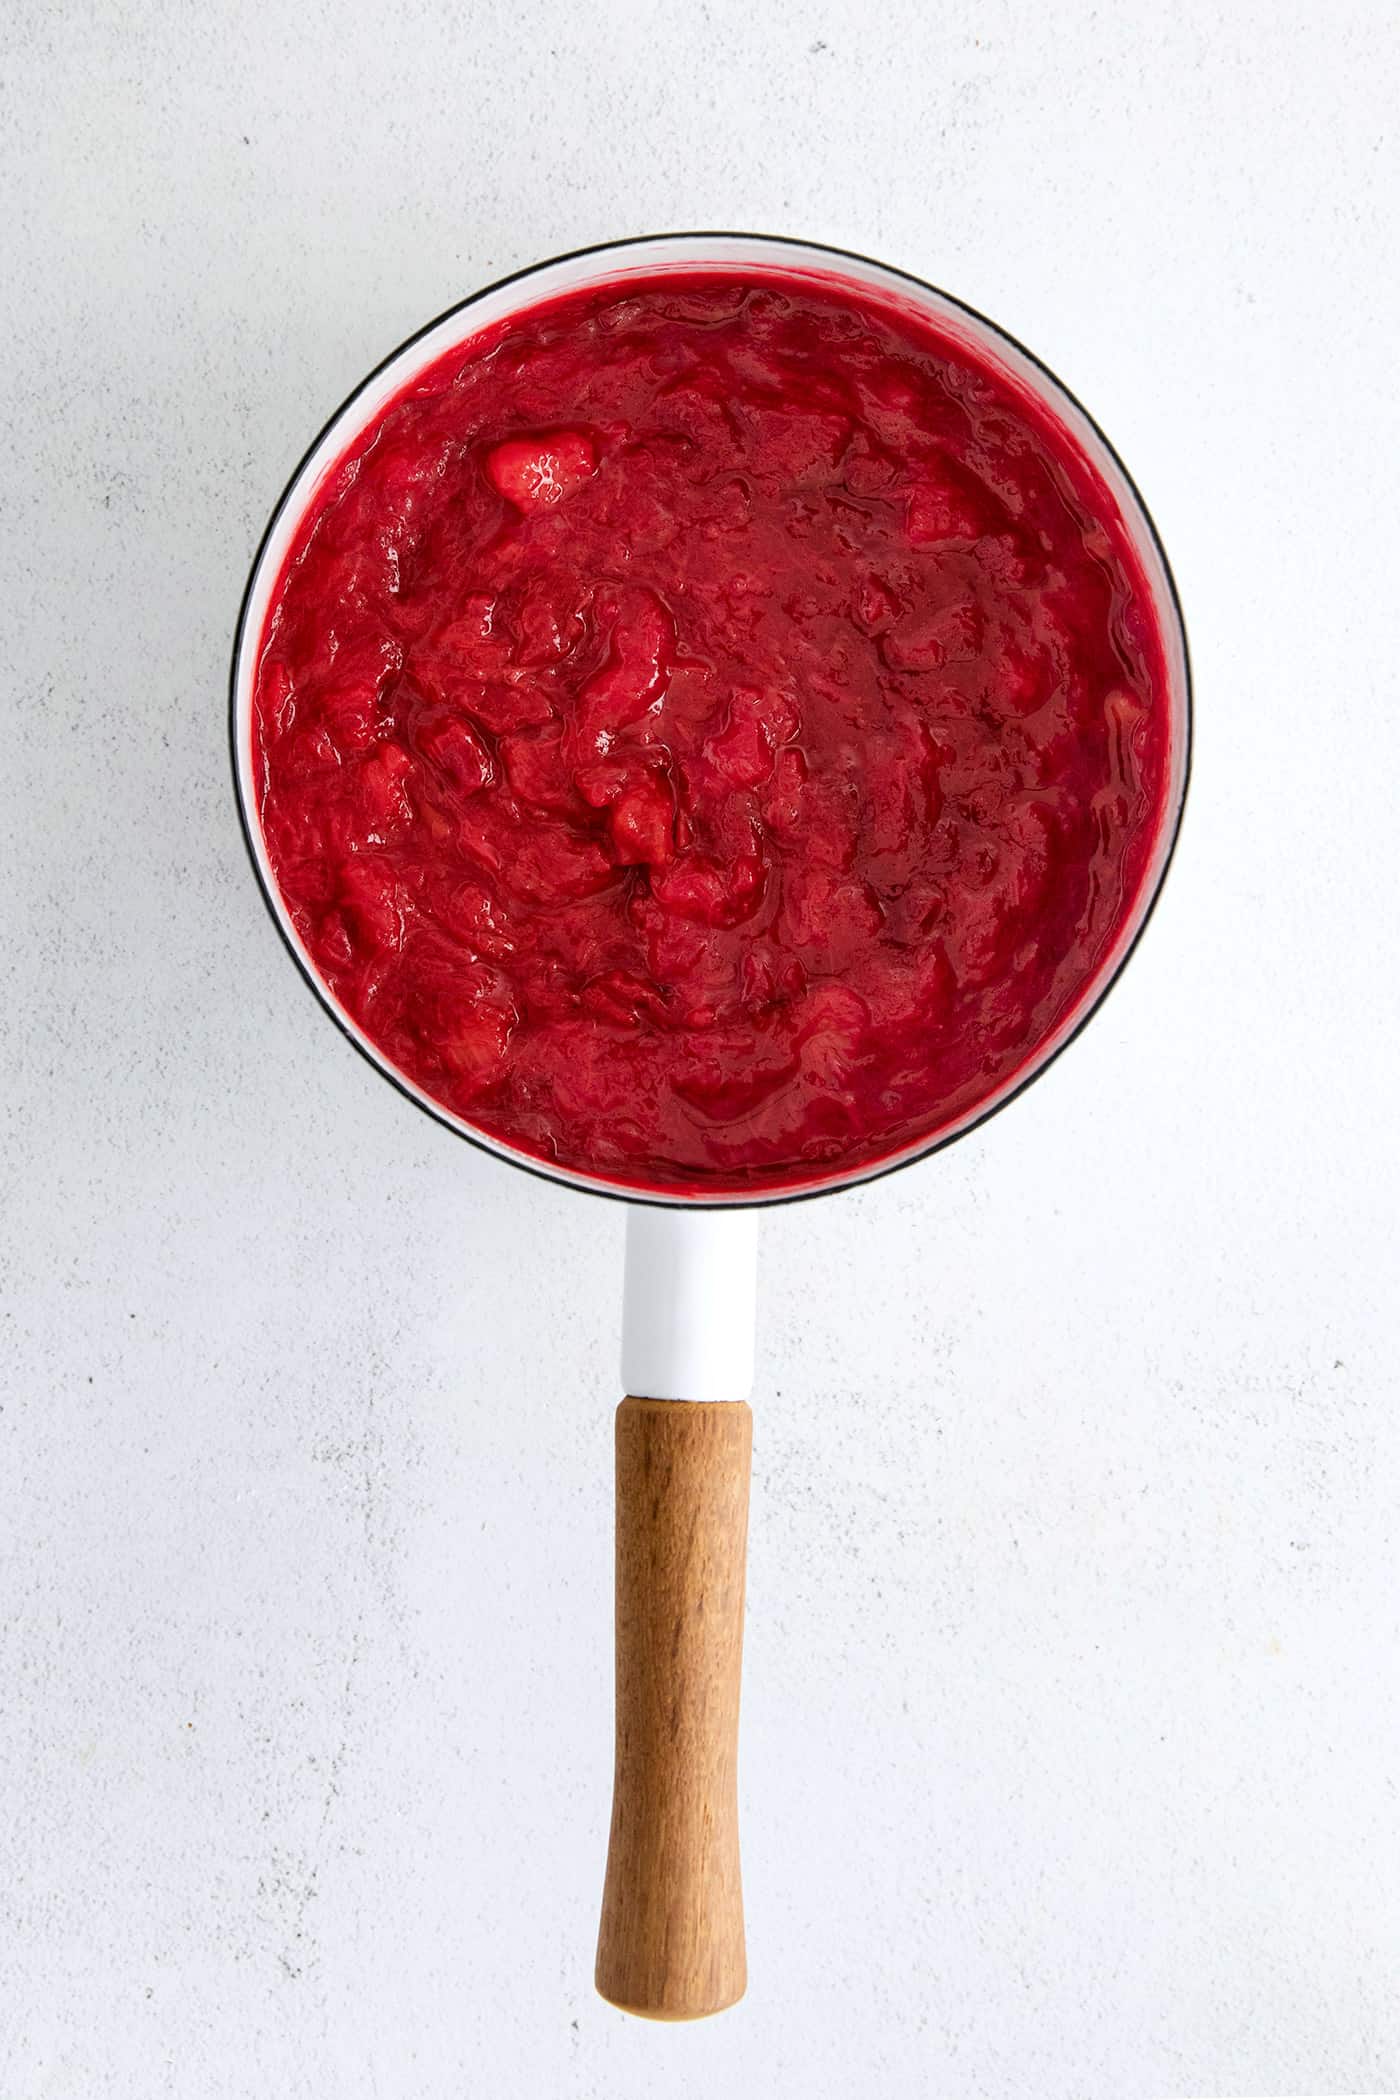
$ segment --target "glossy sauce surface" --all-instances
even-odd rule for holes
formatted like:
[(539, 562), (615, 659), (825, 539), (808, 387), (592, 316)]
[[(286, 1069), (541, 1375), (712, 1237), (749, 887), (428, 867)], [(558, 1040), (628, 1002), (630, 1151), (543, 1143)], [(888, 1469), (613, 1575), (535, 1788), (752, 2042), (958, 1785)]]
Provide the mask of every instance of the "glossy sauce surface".
[(538, 309), (448, 355), (392, 403), (323, 484), (290, 550), (265, 627), (253, 710), (263, 832), (278, 884), (319, 973), (348, 1013), (403, 1072), (471, 1124), (537, 1156), (656, 1191), (747, 1192), (808, 1184), (938, 1133), (1030, 1061), (1094, 975), (1137, 896), (1166, 803), (1169, 753), (1163, 657), (1143, 582), (1110, 500), (1065, 433), (996, 371), (916, 316), (801, 281), (686, 274), (594, 291)]

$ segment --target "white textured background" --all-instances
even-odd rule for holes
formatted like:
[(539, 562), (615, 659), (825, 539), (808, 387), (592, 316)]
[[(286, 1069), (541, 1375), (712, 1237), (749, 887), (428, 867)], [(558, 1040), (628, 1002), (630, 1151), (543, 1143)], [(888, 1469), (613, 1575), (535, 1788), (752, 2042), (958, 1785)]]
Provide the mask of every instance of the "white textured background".
[[(1120, 2099), (1400, 2086), (1400, 1316), (1397, 1301), (1397, 276), (1399, 47), (1390, 5), (663, 4), (21, 4), (9, 6), (3, 84), (3, 895), (8, 1136), (0, 1478), (0, 2100), (576, 2100)], [(980, 304), (1043, 354), (1102, 419), (1142, 484), (1178, 569), (1198, 670), (1198, 769), (1178, 866), (1137, 965), (1075, 1052), (984, 1134), (883, 1186), (767, 1221), (742, 1770), (752, 1989), (739, 2010), (691, 2029), (635, 2024), (595, 2000), (589, 1981), (610, 1781), (610, 1468), (621, 1214), (486, 1162), (402, 1103), (328, 1028), (274, 939), (241, 854), (226, 776), (224, 662), (247, 559), (293, 457), (362, 372), (424, 318), (492, 275), (592, 239), (689, 223), (792, 231), (872, 250)]]

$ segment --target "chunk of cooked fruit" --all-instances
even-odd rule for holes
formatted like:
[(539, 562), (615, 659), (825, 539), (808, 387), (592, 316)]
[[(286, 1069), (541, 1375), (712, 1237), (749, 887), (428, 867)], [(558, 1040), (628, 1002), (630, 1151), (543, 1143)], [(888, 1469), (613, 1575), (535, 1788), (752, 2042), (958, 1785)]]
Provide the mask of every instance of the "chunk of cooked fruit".
[(674, 806), (669, 790), (654, 776), (648, 776), (642, 783), (625, 789), (611, 805), (608, 820), (608, 831), (614, 854), (620, 864), (644, 864), (663, 865), (674, 856)]
[(372, 746), (382, 725), (381, 699), (388, 685), (404, 664), (404, 649), (396, 638), (366, 633), (354, 633), (342, 638), (320, 675), (315, 693), (307, 692), (305, 712), (314, 714), (324, 725), (343, 758), (361, 754)]
[(861, 950), (878, 934), (883, 919), (878, 901), (869, 884), (820, 867), (788, 869), (784, 884), (783, 925), (787, 939), (796, 950), (819, 949), (834, 962), (848, 957), (852, 949)]
[(469, 1098), (488, 1090), (503, 1073), (508, 1047), (517, 1018), (510, 996), (498, 976), (486, 967), (477, 965), (460, 972), (453, 984), (422, 997), (417, 1004), (416, 1015), (419, 1036), (436, 1056), (457, 1089)]
[(473, 794), (489, 786), (495, 778), (495, 768), (490, 751), (471, 725), (460, 717), (446, 717), (420, 730), (418, 741), (425, 754), (433, 764), (463, 794)]
[(762, 812), (766, 825), (781, 837), (790, 837), (796, 833), (802, 814), (802, 791), (808, 772), (807, 762), (798, 749), (786, 749), (777, 754), (772, 782), (762, 806)]
[(397, 947), (402, 941), (405, 898), (394, 863), (385, 856), (358, 853), (347, 860), (340, 871), (339, 892), (345, 921), (363, 943), (376, 952)]
[(731, 786), (757, 787), (773, 777), (777, 749), (796, 733), (799, 717), (794, 702), (783, 692), (739, 689), (731, 696), (723, 729), (706, 743), (706, 755)]
[(356, 782), (356, 793), (360, 809), (367, 820), (367, 839), (381, 843), (390, 832), (405, 827), (411, 822), (413, 811), (407, 783), (413, 772), (413, 760), (403, 745), (391, 740), (380, 744), (360, 765)]
[(949, 462), (935, 472), (928, 472), (910, 488), (906, 508), (906, 529), (909, 540), (916, 546), (973, 538), (990, 529), (993, 520), (990, 494), (971, 472), (960, 471)]
[(566, 766), (560, 733), (557, 727), (542, 734), (515, 734), (503, 737), (499, 746), (502, 762), (512, 789), (531, 808), (558, 813), (567, 811), (576, 805), (577, 795), (572, 777)]
[(494, 959), (504, 959), (516, 951), (516, 944), (510, 934), (508, 920), (500, 901), (479, 881), (468, 879), (443, 883), (436, 894), (434, 906), (438, 920), (450, 933), (481, 954)]
[(579, 611), (571, 606), (562, 607), (542, 579), (527, 587), (516, 616), (517, 639), (513, 661), (525, 667), (557, 662), (568, 655), (582, 637), (584, 626)]
[(597, 841), (562, 825), (539, 827), (527, 837), (502, 873), (503, 880), (520, 896), (536, 904), (576, 900), (601, 890), (617, 879), (617, 869)]
[(607, 662), (579, 691), (575, 705), (575, 737), (583, 762), (607, 755), (621, 729), (635, 723), (662, 700), (676, 648), (675, 621), (655, 593), (645, 589), (631, 588), (599, 600), (594, 615), (611, 640)]
[(735, 927), (755, 911), (763, 890), (764, 872), (762, 863), (755, 858), (734, 860), (724, 864), (702, 853), (692, 853), (652, 878), (652, 894), (666, 909), (701, 924), (716, 927)]
[(803, 1068), (812, 1078), (828, 1084), (840, 1084), (850, 1076), (859, 1059), (871, 1019), (866, 1002), (850, 988), (834, 983), (814, 985), (792, 1008), (787, 1022), (799, 1047)]
[(496, 445), (486, 454), (486, 474), (501, 495), (526, 514), (554, 508), (596, 473), (596, 458), (593, 445), (582, 432), (564, 431), (543, 435), (512, 439)]

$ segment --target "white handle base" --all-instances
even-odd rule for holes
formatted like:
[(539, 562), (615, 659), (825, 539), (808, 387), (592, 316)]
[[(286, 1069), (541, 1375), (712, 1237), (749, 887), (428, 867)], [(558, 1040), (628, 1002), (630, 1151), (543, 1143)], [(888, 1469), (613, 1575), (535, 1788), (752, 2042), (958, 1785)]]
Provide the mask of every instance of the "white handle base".
[(633, 1397), (707, 1402), (748, 1400), (753, 1386), (756, 1312), (757, 1212), (753, 1209), (714, 1211), (634, 1205), (628, 1209), (622, 1348), (623, 1390)]

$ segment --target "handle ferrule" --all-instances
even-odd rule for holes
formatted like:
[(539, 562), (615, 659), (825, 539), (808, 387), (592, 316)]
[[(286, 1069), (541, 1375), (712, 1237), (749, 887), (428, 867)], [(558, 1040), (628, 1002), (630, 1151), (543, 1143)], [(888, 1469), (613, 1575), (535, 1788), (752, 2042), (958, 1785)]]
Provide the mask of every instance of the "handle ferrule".
[(630, 1394), (692, 1402), (746, 1400), (753, 1387), (757, 1251), (757, 1211), (659, 1208), (634, 1204), (628, 1207), (622, 1353), (622, 1389)]

